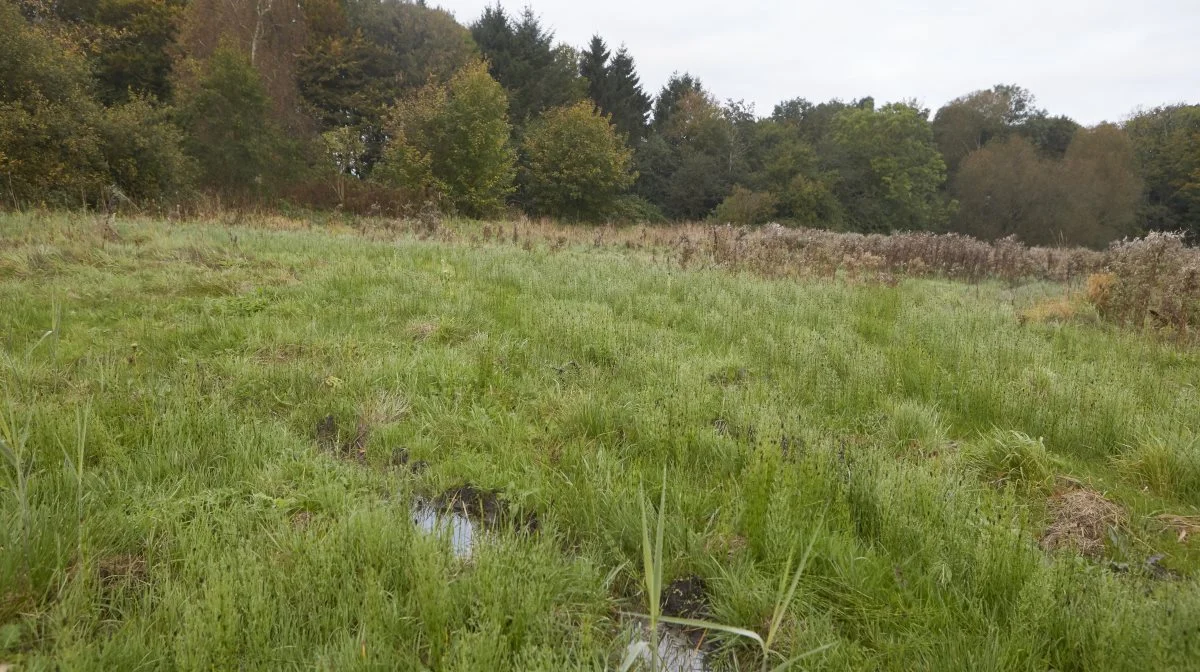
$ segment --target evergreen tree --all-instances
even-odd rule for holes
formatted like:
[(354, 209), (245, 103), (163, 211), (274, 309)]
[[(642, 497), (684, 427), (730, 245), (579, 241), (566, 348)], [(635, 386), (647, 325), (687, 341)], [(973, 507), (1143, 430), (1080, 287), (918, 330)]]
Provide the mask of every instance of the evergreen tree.
[(526, 9), (519, 20), (512, 20), (499, 5), (485, 9), (483, 16), (470, 28), (473, 38), (489, 64), (489, 72), (508, 92), (510, 118), (517, 124), (524, 124), (544, 110), (576, 102), (586, 96), (586, 85), (579, 75), (578, 55), (566, 45), (553, 46), (553, 33), (543, 29), (538, 18), (531, 9)]
[(703, 94), (703, 88), (700, 80), (687, 73), (682, 74), (674, 73), (663, 88), (654, 103), (653, 128), (661, 133), (666, 127), (680, 100), (690, 93)]
[(636, 143), (645, 137), (648, 117), (651, 107), (651, 99), (643, 90), (632, 58), (625, 47), (621, 47), (612, 58), (607, 73), (609, 97), (602, 106), (603, 110), (612, 116), (612, 121), (617, 130), (625, 135), (631, 143)]
[(610, 53), (602, 38), (598, 35), (594, 35), (588, 47), (580, 55), (580, 73), (587, 83), (587, 92), (590, 99), (603, 111), (608, 112), (605, 108), (611, 100), (611, 94), (609, 84), (609, 65)]

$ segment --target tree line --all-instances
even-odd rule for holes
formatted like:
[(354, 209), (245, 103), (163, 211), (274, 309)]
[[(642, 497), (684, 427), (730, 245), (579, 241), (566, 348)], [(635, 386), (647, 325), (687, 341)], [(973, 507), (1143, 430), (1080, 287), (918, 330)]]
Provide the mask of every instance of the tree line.
[(971, 92), (932, 112), (913, 102), (783, 100), (766, 116), (739, 100), (720, 100), (692, 75), (678, 72), (652, 97), (640, 80), (632, 54), (598, 36), (579, 48), (559, 43), (530, 8), (514, 15), (497, 4), (465, 27), (445, 10), (401, 0), (0, 0), (0, 198), (7, 207), (164, 207), (208, 196), (232, 205), (267, 203), (399, 214), (429, 207), (482, 219), (521, 212), (573, 221), (656, 221), (705, 219), (738, 224), (779, 223), (864, 232), (907, 230), (957, 231), (991, 239), (1014, 235), (1031, 244), (1073, 243), (1096, 246), (1145, 230), (1185, 230), (1200, 238), (1200, 105), (1175, 104), (1139, 111), (1123, 122), (1086, 127), (1038, 107), (1030, 91), (1012, 84)]

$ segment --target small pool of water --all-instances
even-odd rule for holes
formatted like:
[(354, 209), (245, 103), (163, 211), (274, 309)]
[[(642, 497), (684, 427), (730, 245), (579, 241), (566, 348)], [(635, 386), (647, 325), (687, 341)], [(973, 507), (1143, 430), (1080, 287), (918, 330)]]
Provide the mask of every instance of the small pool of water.
[(429, 502), (422, 500), (414, 500), (411, 510), (412, 521), (420, 531), (426, 534), (448, 537), (453, 554), (459, 558), (468, 558), (472, 555), (473, 543), (476, 536), (475, 525), (467, 516), (454, 511), (440, 511)]

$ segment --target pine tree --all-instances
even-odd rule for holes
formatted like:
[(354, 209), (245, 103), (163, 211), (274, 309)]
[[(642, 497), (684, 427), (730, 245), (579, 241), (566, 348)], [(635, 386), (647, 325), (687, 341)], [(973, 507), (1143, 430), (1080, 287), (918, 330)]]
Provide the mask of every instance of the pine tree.
[(607, 71), (609, 99), (602, 104), (602, 109), (607, 113), (612, 115), (612, 122), (619, 131), (628, 137), (631, 143), (636, 143), (645, 137), (647, 129), (647, 120), (651, 107), (651, 99), (642, 89), (632, 58), (625, 47), (621, 47), (612, 59)]
[(609, 83), (609, 65), (610, 53), (603, 39), (598, 35), (594, 35), (587, 49), (580, 54), (580, 75), (587, 80), (587, 91), (590, 98), (602, 111), (609, 112), (606, 108), (611, 98)]
[(542, 28), (539, 20), (531, 9), (526, 9), (519, 20), (511, 19), (500, 6), (486, 8), (482, 17), (471, 27), (472, 37), (489, 63), (489, 72), (508, 92), (510, 116), (514, 123), (523, 124), (544, 110), (573, 103), (585, 97), (585, 84), (579, 76), (578, 57), (574, 50), (564, 46), (554, 47), (553, 33)]

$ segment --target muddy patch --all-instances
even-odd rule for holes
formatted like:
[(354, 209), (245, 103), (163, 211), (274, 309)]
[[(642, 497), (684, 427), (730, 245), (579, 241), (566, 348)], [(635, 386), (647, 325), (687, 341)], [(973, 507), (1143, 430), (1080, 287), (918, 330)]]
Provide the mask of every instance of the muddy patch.
[(122, 554), (102, 558), (98, 563), (98, 576), (101, 588), (107, 591), (114, 590), (125, 585), (146, 583), (148, 574), (146, 562), (143, 556), (135, 554)]
[(710, 612), (706, 581), (696, 574), (676, 579), (664, 588), (661, 605), (662, 613), (671, 617), (694, 619), (706, 619), (710, 617)]
[(356, 460), (361, 463), (366, 463), (366, 447), (370, 434), (370, 426), (362, 420), (358, 421), (353, 432), (342, 433), (335, 417), (331, 414), (326, 416), (317, 423), (315, 434), (317, 444), (321, 449), (343, 458)]
[(1102, 556), (1110, 530), (1118, 529), (1126, 525), (1126, 516), (1123, 510), (1098, 492), (1085, 488), (1075, 488), (1060, 493), (1051, 498), (1049, 507), (1052, 519), (1039, 543), (1044, 550), (1050, 551), (1070, 549), (1092, 558)]

